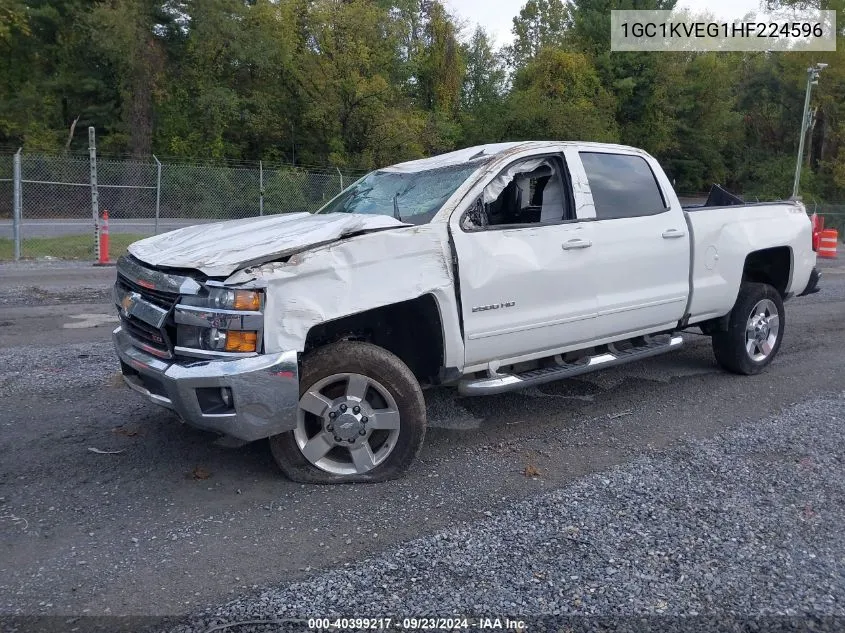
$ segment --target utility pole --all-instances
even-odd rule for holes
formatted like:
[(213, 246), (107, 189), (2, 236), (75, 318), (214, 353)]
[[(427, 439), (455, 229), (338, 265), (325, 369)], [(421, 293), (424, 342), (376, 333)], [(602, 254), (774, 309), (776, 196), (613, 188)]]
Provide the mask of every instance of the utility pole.
[(22, 149), (20, 147), (14, 155), (13, 164), (13, 228), (14, 250), (14, 260), (17, 261), (21, 259), (21, 234), (22, 212)]
[(92, 217), (94, 225), (94, 235), (97, 258), (96, 262), (100, 260), (100, 242), (99, 238), (100, 228), (98, 188), (97, 177), (97, 164), (96, 147), (95, 128), (91, 125), (88, 129), (89, 141), (90, 186), (91, 194), (91, 199)]
[(155, 155), (152, 155), (157, 167), (156, 192), (154, 235), (158, 235), (159, 229), (160, 210), (161, 192), (161, 183), (162, 165)]
[(803, 110), (799, 140), (799, 145), (793, 187), (792, 199), (798, 199), (799, 188), (803, 154), (806, 132), (810, 126), (809, 115), (809, 108), (812, 86), (817, 85), (820, 72), (829, 66), (825, 63), (818, 63), (807, 69), (807, 81), (804, 106)]

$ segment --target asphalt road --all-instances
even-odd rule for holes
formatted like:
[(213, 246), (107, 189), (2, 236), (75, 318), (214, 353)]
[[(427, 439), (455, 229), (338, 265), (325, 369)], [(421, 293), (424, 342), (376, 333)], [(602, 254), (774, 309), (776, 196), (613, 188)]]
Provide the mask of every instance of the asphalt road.
[[(108, 338), (114, 320), (106, 296), (107, 273), (70, 286), (41, 287), (42, 281), (22, 273), (9, 282), (11, 267), (0, 268), (0, 399), (0, 614), (184, 614), (280, 582), (306, 578), (317, 570), (338, 568), (412, 539), (498, 516), (523, 501), (686, 440), (709, 437), (773, 415), (796, 402), (841, 391), (845, 382), (845, 266), (827, 263), (822, 293), (787, 303), (786, 336), (778, 359), (764, 375), (743, 378), (725, 374), (715, 366), (707, 338), (690, 334), (680, 352), (518, 393), (469, 400), (442, 389), (426, 393), (431, 427), (421, 458), (403, 480), (371, 486), (309, 487), (287, 482), (278, 472), (263, 442), (232, 450), (216, 445), (210, 435), (182, 426), (166, 412), (144, 402), (121, 385)], [(539, 476), (524, 475), (529, 465)]]
[[(93, 223), (92, 218), (82, 220), (66, 219), (24, 219), (21, 226), (21, 234), (24, 239), (38, 237), (59, 237), (63, 236), (89, 234), (93, 232)], [(127, 219), (116, 219), (112, 218), (109, 223), (109, 229), (111, 233), (135, 234), (154, 234), (155, 223), (153, 218)], [(188, 226), (212, 222), (221, 221), (220, 219), (190, 219), (168, 218), (159, 220), (159, 232), (164, 232)], [(13, 224), (11, 220), (0, 220), (0, 238), (13, 239)]]

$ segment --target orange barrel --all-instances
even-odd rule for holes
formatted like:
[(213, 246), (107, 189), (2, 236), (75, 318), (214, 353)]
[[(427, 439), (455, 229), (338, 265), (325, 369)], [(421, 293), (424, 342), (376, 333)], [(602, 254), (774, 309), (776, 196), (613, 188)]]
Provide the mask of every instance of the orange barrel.
[(835, 229), (824, 229), (820, 234), (819, 245), (817, 255), (824, 258), (836, 258), (837, 256), (838, 231)]

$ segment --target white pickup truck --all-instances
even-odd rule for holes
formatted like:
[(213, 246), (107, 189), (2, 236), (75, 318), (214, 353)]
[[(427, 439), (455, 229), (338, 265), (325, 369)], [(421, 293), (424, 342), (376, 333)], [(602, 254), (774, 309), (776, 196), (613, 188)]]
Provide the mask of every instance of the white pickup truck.
[(515, 390), (670, 351), (682, 345), (681, 330), (695, 326), (711, 337), (717, 363), (738, 374), (756, 374), (775, 358), (784, 336), (786, 298), (814, 291), (818, 282), (809, 219), (800, 202), (745, 204), (729, 195), (720, 205), (683, 208), (658, 162), (644, 151), (626, 146), (569, 142), (521, 142), (480, 146), (373, 171), (347, 188), (316, 213), (280, 214), (185, 228), (134, 243), (118, 262), (115, 300), (122, 322), (113, 335), (126, 383), (153, 402), (174, 410), (186, 423), (244, 441), (268, 438), (276, 461), (286, 475), (301, 482), (383, 481), (401, 474), (419, 453), (427, 425), (422, 387), (453, 384), (463, 396), (480, 396)]

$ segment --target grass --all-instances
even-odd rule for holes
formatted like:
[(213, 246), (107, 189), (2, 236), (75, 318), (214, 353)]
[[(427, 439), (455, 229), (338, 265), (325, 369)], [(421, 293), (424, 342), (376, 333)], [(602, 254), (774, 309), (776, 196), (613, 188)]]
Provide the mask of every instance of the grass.
[[(93, 235), (67, 235), (69, 236), (29, 238), (22, 239), (21, 250), (21, 259), (36, 259), (50, 256), (57, 259), (82, 260), (89, 260), (93, 262), (96, 258), (96, 252)], [(109, 253), (112, 260), (125, 253), (129, 244), (149, 236), (140, 234), (111, 234), (110, 239)], [(2, 238), (0, 242), (0, 261), (14, 260), (14, 240)]]

